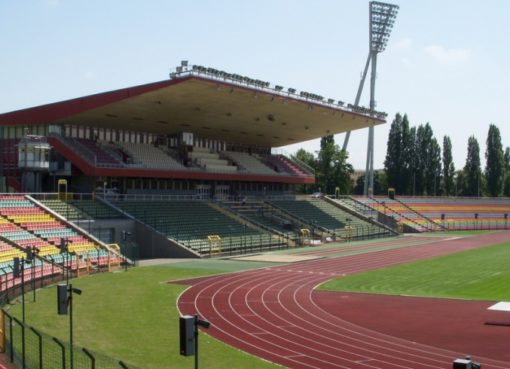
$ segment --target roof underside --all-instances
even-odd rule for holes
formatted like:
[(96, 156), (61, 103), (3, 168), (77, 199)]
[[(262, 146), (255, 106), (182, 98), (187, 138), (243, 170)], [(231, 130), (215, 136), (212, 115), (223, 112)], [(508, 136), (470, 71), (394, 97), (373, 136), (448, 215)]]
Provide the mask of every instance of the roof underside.
[(191, 132), (202, 137), (215, 138), (237, 143), (277, 147), (317, 138), (330, 134), (334, 134), (363, 128), (385, 122), (384, 120), (331, 106), (326, 106), (289, 97), (260, 91), (252, 88), (195, 77), (164, 81), (100, 94), (0, 115), (0, 125), (37, 124), (67, 124), (150, 132), (158, 134), (176, 134), (182, 132)]

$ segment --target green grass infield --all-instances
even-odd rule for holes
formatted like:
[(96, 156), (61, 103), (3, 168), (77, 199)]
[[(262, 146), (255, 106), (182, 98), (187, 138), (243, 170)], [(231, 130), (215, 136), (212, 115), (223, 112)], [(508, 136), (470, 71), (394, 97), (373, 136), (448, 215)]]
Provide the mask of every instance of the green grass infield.
[(372, 293), (394, 295), (405, 295), (429, 297), (455, 298), (479, 300), (510, 301), (510, 243), (505, 243), (436, 258), (352, 275), (332, 280), (320, 286), (319, 290)]
[[(74, 317), (74, 341), (77, 345), (143, 369), (180, 368), (193, 368), (195, 358), (179, 356), (179, 314), (176, 307), (177, 297), (188, 287), (165, 282), (169, 281), (213, 274), (217, 274), (221, 270), (187, 269), (180, 266), (135, 267), (125, 272), (104, 273), (72, 280), (73, 287), (81, 288), (83, 293), (73, 297)], [(32, 292), (26, 294), (26, 322), (40, 331), (54, 336), (65, 342), (69, 342), (69, 317), (57, 315), (56, 286), (37, 291), (37, 303), (32, 303)], [(240, 368), (280, 368), (278, 366), (242, 352), (205, 334), (200, 333), (200, 366), (209, 369)], [(10, 314), (21, 317), (21, 306), (18, 304), (10, 308)]]

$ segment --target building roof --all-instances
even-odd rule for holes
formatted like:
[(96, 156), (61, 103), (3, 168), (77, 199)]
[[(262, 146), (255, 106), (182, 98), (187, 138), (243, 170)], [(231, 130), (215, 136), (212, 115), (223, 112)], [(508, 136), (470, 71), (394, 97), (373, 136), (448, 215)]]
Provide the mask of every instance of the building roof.
[(276, 147), (283, 146), (325, 136), (385, 123), (381, 116), (357, 111), (351, 105), (347, 108), (312, 100), (266, 88), (260, 88), (194, 74), (190, 74), (182, 77), (83, 97), (12, 112), (0, 114), (0, 125), (70, 124), (148, 132), (159, 134), (176, 134), (180, 132), (191, 132), (199, 136), (222, 139), (229, 142)]

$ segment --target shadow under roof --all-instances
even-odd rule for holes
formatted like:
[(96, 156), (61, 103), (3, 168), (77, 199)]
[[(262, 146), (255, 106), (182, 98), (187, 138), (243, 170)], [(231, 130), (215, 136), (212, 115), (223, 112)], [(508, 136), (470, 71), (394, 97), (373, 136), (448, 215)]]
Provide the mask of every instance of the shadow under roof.
[(67, 124), (149, 132), (159, 134), (176, 134), (180, 132), (191, 132), (202, 137), (215, 138), (237, 143), (278, 147), (384, 123), (384, 119), (352, 111), (348, 109), (295, 98), (289, 95), (273, 93), (246, 86), (194, 76), (191, 76), (122, 89), (12, 112), (0, 115), (0, 125)]

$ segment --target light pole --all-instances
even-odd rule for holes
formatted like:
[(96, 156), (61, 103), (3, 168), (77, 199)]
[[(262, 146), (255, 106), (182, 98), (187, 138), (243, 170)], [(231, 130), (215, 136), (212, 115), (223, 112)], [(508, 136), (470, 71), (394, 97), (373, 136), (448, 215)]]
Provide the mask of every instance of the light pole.
[(202, 319), (200, 319), (198, 315), (190, 316), (192, 315), (186, 315), (181, 317), (180, 318), (180, 354), (184, 356), (195, 356), (194, 364), (194, 368), (198, 369), (198, 341), (199, 327), (202, 327), (206, 329), (210, 328), (210, 322)]
[(59, 244), (60, 252), (64, 257), (64, 266), (66, 282), (66, 285), (69, 285), (69, 267), (68, 263), (69, 255), (68, 244), (68, 240), (64, 238), (61, 238), (60, 245)]
[[(375, 86), (377, 63), (377, 55), (385, 50), (392, 28), (398, 12), (399, 6), (391, 4), (375, 1), (369, 2), (369, 52), (354, 104), (354, 106), (359, 106), (360, 99), (370, 64), (371, 64), (370, 95), (370, 110), (374, 111), (376, 106), (375, 95)], [(369, 130), (365, 176), (364, 191), (365, 196), (372, 195), (374, 184), (374, 171), (373, 167), (374, 153), (374, 128), (372, 125)], [(346, 133), (343, 145), (342, 150), (346, 152), (350, 136), (350, 131)]]
[(198, 369), (198, 338), (199, 328), (197, 327), (201, 326), (207, 329), (209, 328), (210, 324), (209, 322), (205, 320), (199, 319), (198, 315), (194, 315), (194, 324), (195, 330), (194, 328), (195, 346), (195, 369)]
[(14, 257), (13, 260), (14, 265), (13, 266), (13, 278), (17, 278), (21, 277), (21, 289), (22, 309), (22, 321), (24, 325), (25, 323), (25, 301), (24, 270), (25, 260), (24, 258)]
[[(22, 368), (25, 369), (26, 367), (26, 356), (25, 352), (26, 348), (25, 335), (25, 327), (26, 329), (25, 322), (25, 288), (24, 283), (25, 285), (24, 272), (24, 266), (26, 261), (22, 256), (21, 260), (18, 256), (13, 259), (14, 264), (13, 273), (13, 278), (19, 278), (21, 273), (21, 287), (22, 309), (22, 324), (23, 322), (22, 331)], [(29, 252), (26, 256), (32, 256)]]
[(57, 287), (57, 311), (59, 315), (68, 315), (68, 309), (69, 311), (69, 315), (70, 349), (70, 368), (74, 369), (74, 361), (73, 320), (73, 293), (80, 295), (82, 294), (82, 290), (78, 288), (73, 288), (72, 284), (68, 285), (64, 284), (59, 284)]
[[(124, 241), (125, 247), (126, 252), (128, 248), (127, 238), (131, 236), (131, 232), (124, 230), (122, 232), (122, 240)], [(125, 271), (127, 271), (128, 267), (127, 257), (124, 257), (124, 263)], [(127, 253), (128, 252), (123, 253), (126, 255)], [(132, 258), (132, 255), (131, 256)]]
[(36, 256), (39, 252), (39, 248), (38, 250), (35, 246), (29, 246), (27, 250), (27, 258), (26, 262), (30, 264), (32, 264), (31, 273), (31, 279), (33, 294), (33, 302), (36, 302), (36, 283), (35, 278)]

